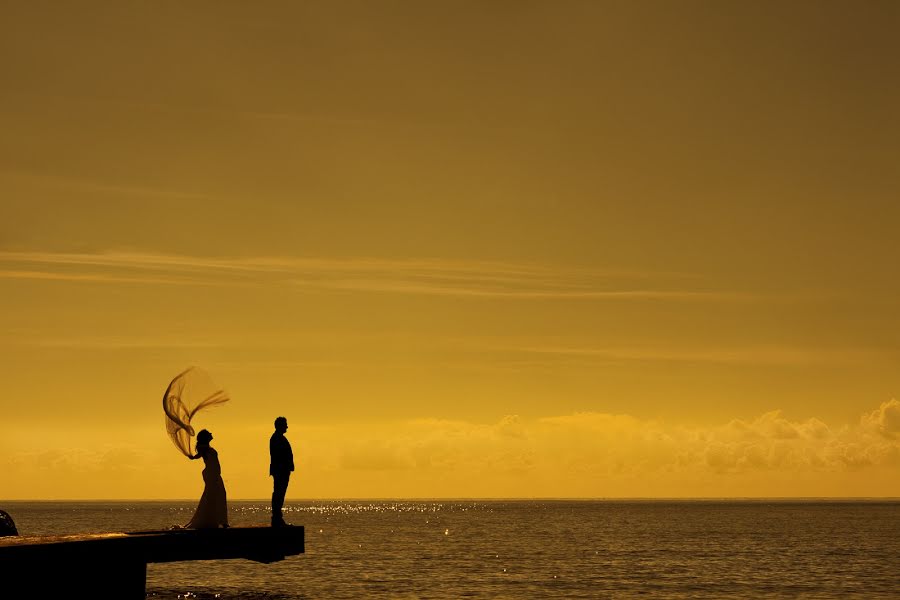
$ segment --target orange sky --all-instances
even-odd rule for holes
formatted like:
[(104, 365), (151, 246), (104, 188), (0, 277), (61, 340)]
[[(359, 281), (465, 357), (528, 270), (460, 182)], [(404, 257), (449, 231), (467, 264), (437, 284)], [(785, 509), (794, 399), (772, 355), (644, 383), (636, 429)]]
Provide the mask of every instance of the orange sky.
[(200, 466), (179, 455), (165, 434), (160, 398), (171, 377), (191, 364), (205, 368), (234, 399), (197, 419), (214, 433), (230, 498), (263, 498), (269, 494), (267, 443), (274, 417), (285, 414), (299, 464), (288, 497), (900, 496), (900, 352), (898, 206), (900, 5), (893, 2), (411, 2), (4, 3), (0, 11), (0, 370), (5, 389), (0, 402), (0, 498), (196, 498), (201, 491)]

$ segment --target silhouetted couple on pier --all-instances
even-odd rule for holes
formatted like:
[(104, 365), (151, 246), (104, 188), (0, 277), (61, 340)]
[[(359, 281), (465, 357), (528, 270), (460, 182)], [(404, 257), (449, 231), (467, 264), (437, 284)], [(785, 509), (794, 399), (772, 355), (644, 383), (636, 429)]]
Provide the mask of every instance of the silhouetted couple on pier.
[[(227, 498), (217, 451), (209, 445), (213, 438), (209, 431), (204, 429), (197, 433), (196, 454), (189, 456), (193, 460), (202, 458), (204, 462), (203, 472), (204, 490), (194, 515), (185, 527), (194, 529), (228, 527)], [(270, 438), (270, 462), (269, 473), (273, 478), (272, 509), (271, 526), (278, 527), (289, 525), (283, 519), (283, 510), (284, 500), (291, 474), (294, 470), (293, 455), (290, 443), (284, 435), (288, 428), (286, 417), (280, 416), (274, 422), (275, 431)]]

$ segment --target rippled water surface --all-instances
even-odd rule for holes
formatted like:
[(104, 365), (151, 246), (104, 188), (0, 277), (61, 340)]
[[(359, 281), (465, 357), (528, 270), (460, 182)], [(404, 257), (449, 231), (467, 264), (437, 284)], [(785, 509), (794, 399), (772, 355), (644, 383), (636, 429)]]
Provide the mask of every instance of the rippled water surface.
[[(147, 597), (164, 599), (189, 598), (459, 598), (900, 598), (900, 502), (798, 501), (697, 501), (339, 501), (290, 503), (287, 507), (286, 520), (306, 527), (306, 553), (269, 566), (244, 560), (187, 562), (148, 565)], [(162, 529), (189, 521), (195, 502), (86, 503), (78, 502), (2, 502), (0, 506), (12, 515), (22, 535)], [(230, 502), (231, 525), (267, 524), (270, 510), (266, 502)]]

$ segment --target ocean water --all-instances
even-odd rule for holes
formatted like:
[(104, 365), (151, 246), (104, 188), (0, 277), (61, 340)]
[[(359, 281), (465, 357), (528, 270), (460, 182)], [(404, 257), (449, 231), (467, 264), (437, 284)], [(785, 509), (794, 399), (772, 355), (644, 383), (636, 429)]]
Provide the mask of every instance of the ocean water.
[[(458, 501), (316, 501), (288, 503), (286, 520), (306, 527), (306, 553), (267, 565), (243, 560), (203, 561), (148, 565), (147, 598), (297, 599), (374, 598), (900, 598), (900, 501), (705, 500), (687, 501)], [(196, 502), (0, 502), (0, 507), (12, 515), (22, 535), (34, 535), (162, 529), (189, 521)], [(234, 501), (229, 503), (231, 525), (266, 524), (270, 516), (267, 502)]]

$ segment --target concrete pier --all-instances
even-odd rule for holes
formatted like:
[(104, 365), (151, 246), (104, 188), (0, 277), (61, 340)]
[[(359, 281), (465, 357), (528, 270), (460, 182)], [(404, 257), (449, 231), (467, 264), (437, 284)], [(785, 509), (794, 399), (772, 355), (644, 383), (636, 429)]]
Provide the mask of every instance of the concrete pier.
[(197, 530), (176, 530), (32, 537), (18, 536), (0, 538), (0, 597), (68, 598), (86, 596), (93, 599), (143, 600), (146, 596), (146, 564), (165, 562), (222, 559), (245, 559), (269, 564), (304, 552), (304, 530), (303, 526), (271, 527), (260, 526)]

